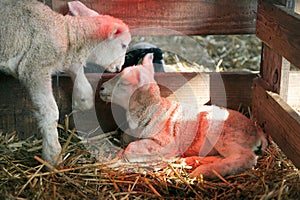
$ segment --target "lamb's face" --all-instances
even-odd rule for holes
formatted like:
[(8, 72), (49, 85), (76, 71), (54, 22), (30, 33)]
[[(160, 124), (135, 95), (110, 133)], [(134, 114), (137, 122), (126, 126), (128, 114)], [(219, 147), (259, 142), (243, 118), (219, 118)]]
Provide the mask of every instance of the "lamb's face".
[(107, 70), (107, 71), (114, 72), (121, 71), (122, 65), (124, 64), (125, 60), (125, 56), (127, 48), (131, 40), (131, 36), (129, 32), (130, 31), (124, 31), (126, 32), (119, 33), (112, 36), (103, 41), (93, 50), (88, 58), (88, 62), (96, 63), (96, 64), (101, 66)]
[(83, 16), (94, 17), (90, 19), (97, 21), (98, 17), (101, 25), (103, 23), (103, 19), (107, 23), (109, 28), (103, 30), (101, 26), (101, 35), (100, 39), (108, 37), (103, 41), (102, 41), (93, 49), (88, 58), (86, 62), (94, 63), (103, 67), (108, 71), (112, 72), (116, 72), (120, 71), (125, 61), (125, 56), (127, 48), (131, 40), (131, 35), (129, 31), (128, 26), (118, 19), (110, 16), (105, 15), (101, 15), (97, 12), (87, 7), (79, 1), (72, 1), (68, 3), (69, 11), (71, 15), (76, 16)]
[(134, 66), (125, 68), (122, 72), (113, 78), (103, 84), (100, 90), (100, 96), (103, 101), (110, 102), (114, 103), (121, 106), (126, 109), (128, 109), (129, 103), (130, 98), (137, 89), (149, 84), (155, 82), (154, 77), (154, 73), (152, 61), (153, 57), (153, 54), (149, 54), (144, 57), (142, 65)]

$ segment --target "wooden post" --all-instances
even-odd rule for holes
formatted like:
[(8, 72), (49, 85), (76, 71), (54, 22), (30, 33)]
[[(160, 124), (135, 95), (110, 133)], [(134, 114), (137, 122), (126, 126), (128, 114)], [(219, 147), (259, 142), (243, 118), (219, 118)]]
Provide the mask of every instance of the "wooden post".
[(284, 152), (294, 163), (298, 167), (300, 167), (300, 117), (298, 113), (286, 103), (289, 98), (291, 88), (290, 75), (290, 62), (300, 68), (300, 28), (300, 17), (289, 10), (291, 9), (281, 5), (276, 5), (267, 1), (259, 0), (258, 5), (257, 24), (256, 35), (263, 41), (263, 45), (261, 65), (261, 78), (256, 79), (253, 84), (253, 95), (252, 104), (254, 117), (263, 128), (265, 132), (271, 135), (274, 140)]

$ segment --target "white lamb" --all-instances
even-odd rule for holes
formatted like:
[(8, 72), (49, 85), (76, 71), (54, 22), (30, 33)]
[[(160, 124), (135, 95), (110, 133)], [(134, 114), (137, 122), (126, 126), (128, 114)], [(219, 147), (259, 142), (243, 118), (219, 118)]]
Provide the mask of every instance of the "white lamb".
[(130, 135), (136, 137), (137, 141), (131, 142), (122, 153), (120, 151), (120, 157), (132, 162), (140, 162), (155, 161), (175, 157), (184, 156), (187, 164), (192, 165), (196, 168), (191, 174), (192, 177), (202, 175), (207, 178), (213, 178), (216, 176), (213, 169), (223, 176), (238, 173), (250, 168), (256, 164), (256, 157), (255, 152), (257, 153), (267, 146), (267, 142), (263, 132), (257, 127), (250, 120), (240, 113), (236, 111), (215, 106), (201, 106), (183, 105), (160, 96), (159, 88), (154, 79), (154, 73), (151, 54), (147, 54), (144, 59), (142, 65), (135, 66), (126, 68), (118, 75), (103, 84), (100, 91), (100, 97), (105, 101), (114, 103), (123, 107), (126, 111), (127, 120), (130, 128), (125, 132)]
[(83, 73), (83, 66), (89, 55), (92, 55), (93, 61), (111, 71), (118, 71), (124, 63), (126, 49), (131, 39), (128, 26), (118, 19), (109, 16), (101, 15), (89, 9), (79, 2), (72, 2), (68, 4), (72, 11), (79, 13), (84, 12), (86, 16), (64, 16), (53, 11), (48, 7), (41, 3), (33, 0), (0, 0), (0, 70), (12, 75), (18, 79), (25, 85), (31, 97), (33, 103), (37, 108), (35, 112), (43, 139), (43, 158), (53, 164), (61, 159), (59, 156), (61, 149), (58, 139), (57, 124), (59, 113), (52, 91), (51, 74), (57, 71), (64, 71), (70, 74), (74, 82), (74, 86), (73, 103), (74, 109), (84, 110), (89, 109), (93, 106), (93, 89)]

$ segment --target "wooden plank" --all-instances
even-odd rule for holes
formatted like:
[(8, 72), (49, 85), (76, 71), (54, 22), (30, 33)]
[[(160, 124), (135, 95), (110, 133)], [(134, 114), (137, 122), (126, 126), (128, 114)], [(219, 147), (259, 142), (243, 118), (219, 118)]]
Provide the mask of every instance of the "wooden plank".
[[(224, 72), (222, 73), (210, 73), (210, 93), (211, 103), (216, 105), (225, 107), (237, 110), (239, 107), (246, 110), (251, 106), (251, 102), (252, 98), (251, 93), (252, 89), (252, 85), (248, 83), (254, 81), (252, 80), (258, 76), (254, 73), (241, 73), (243, 72), (237, 73)], [(220, 76), (223, 81), (224, 82), (220, 82)], [(223, 86), (225, 90), (225, 95), (223, 92)], [(226, 98), (224, 102), (224, 94)]]
[[(254, 33), (257, 7), (257, 0), (252, 0), (237, 1), (235, 0), (212, 1), (202, 0), (186, 0), (182, 1), (170, 0), (158, 0), (154, 1), (142, 0), (113, 0), (109, 1), (89, 0), (82, 0), (83, 3), (102, 14), (112, 15), (121, 19), (128, 24), (134, 36), (135, 35), (176, 35), (180, 34), (192, 35), (215, 34), (233, 34)], [(66, 2), (69, 0), (53, 0), (52, 5), (53, 9), (61, 13), (67, 13), (67, 9)]]
[(285, 58), (281, 56), (267, 45), (263, 44), (261, 62), (261, 68), (260, 72), (261, 76), (268, 84), (268, 90), (275, 92), (281, 95), (281, 97), (285, 100), (287, 100), (289, 83), (289, 76), (290, 64)]
[(25, 134), (32, 133), (32, 134), (37, 133), (37, 129), (36, 122), (31, 111), (31, 102), (29, 97), (26, 92), (24, 87), (15, 79), (9, 76), (6, 76), (0, 73), (0, 130), (13, 131), (17, 131), (20, 133), (21, 137)]
[(261, 79), (255, 79), (253, 86), (253, 115), (254, 117), (267, 134), (270, 134), (274, 140), (280, 147), (287, 156), (292, 160), (296, 167), (300, 167), (300, 117), (278, 94), (271, 92), (265, 90), (265, 82)]
[(289, 11), (288, 9), (283, 6), (273, 4), (268, 1), (259, 0), (258, 7), (257, 18), (256, 31), (256, 35), (265, 43), (275, 51), (282, 56), (283, 56), (293, 64), (300, 68), (300, 21), (300, 17), (299, 15)]
[[(18, 80), (4, 74), (0, 73), (0, 130), (9, 131), (17, 131), (22, 138), (39, 133), (37, 124), (34, 115), (32, 111), (34, 109), (30, 98), (24, 86), (20, 84)], [(69, 77), (60, 77), (59, 80), (60, 84), (65, 87), (59, 87), (57, 84), (56, 79), (53, 79), (53, 89), (58, 106), (62, 112), (60, 113), (60, 117), (63, 121), (64, 115), (71, 112), (71, 101), (72, 83)]]
[[(210, 100), (214, 104), (222, 106), (226, 106), (233, 109), (238, 109), (240, 104), (246, 107), (250, 106), (251, 102), (251, 88), (252, 80), (257, 74), (245, 73), (204, 73), (199, 75), (198, 73), (157, 73), (155, 77), (161, 88), (162, 96), (188, 103), (196, 100), (203, 104)], [(30, 100), (24, 87), (22, 87), (18, 81), (11, 77), (0, 74), (0, 129), (4, 129), (10, 131), (15, 130), (23, 133), (27, 136), (37, 133), (36, 122), (31, 111), (33, 108)], [(86, 74), (95, 91), (95, 97), (96, 111), (92, 110), (91, 113), (78, 113), (73, 115), (75, 123), (70, 126), (82, 129), (81, 131), (89, 131), (87, 128), (94, 129), (96, 123), (92, 115), (98, 114), (102, 131), (106, 131), (115, 130), (116, 126), (112, 119), (111, 109), (110, 105), (103, 102), (99, 99), (98, 92), (101, 82), (107, 80), (113, 76), (112, 74), (105, 74), (103, 75), (95, 73), (96, 74)], [(63, 123), (64, 115), (71, 113), (72, 91), (72, 82), (68, 76), (59, 76), (58, 80), (53, 76), (53, 90), (60, 112), (60, 123)], [(120, 115), (122, 119), (122, 110)], [(78, 117), (81, 117), (78, 123)]]
[(280, 80), (281, 76), (282, 58), (278, 53), (274, 51), (268, 46), (264, 44), (263, 43), (262, 53), (261, 64), (261, 68), (260, 73), (263, 79), (268, 83), (269, 87), (268, 89), (271, 91), (278, 93), (280, 92), (280, 85), (281, 81)]

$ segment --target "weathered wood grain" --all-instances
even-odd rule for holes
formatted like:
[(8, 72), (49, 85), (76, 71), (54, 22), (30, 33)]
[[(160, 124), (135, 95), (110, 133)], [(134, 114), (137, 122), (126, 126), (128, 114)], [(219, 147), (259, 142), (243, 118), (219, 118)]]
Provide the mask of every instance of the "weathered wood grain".
[[(179, 1), (173, 0), (158, 0), (154, 1), (142, 0), (112, 0), (110, 1), (84, 0), (82, 2), (100, 13), (115, 16), (125, 21), (129, 26), (134, 35), (169, 35), (180, 34), (192, 35), (215, 34), (232, 34), (255, 33), (255, 25), (257, 5), (257, 0), (246, 0), (242, 1), (230, 0), (224, 1), (190, 0)], [(53, 9), (61, 13), (67, 13), (66, 0), (53, 0), (52, 5)]]
[(7, 131), (18, 131), (22, 137), (25, 134), (32, 134), (37, 133), (36, 119), (35, 121), (32, 111), (31, 113), (31, 108), (32, 108), (30, 99), (25, 89), (19, 82), (19, 81), (9, 76), (6, 76), (0, 73), (0, 130), (4, 129)]
[(281, 56), (267, 45), (263, 44), (261, 62), (261, 68), (260, 73), (263, 79), (269, 84), (270, 88), (266, 88), (272, 91), (278, 93), (279, 93), (280, 89), (282, 65), (282, 56)]
[(253, 116), (263, 128), (266, 133), (271, 135), (274, 140), (288, 157), (288, 158), (292, 160), (296, 167), (300, 167), (300, 117), (278, 94), (268, 91), (264, 89), (266, 84), (263, 79), (258, 79), (254, 81), (253, 90)]
[(289, 10), (283, 6), (273, 4), (268, 1), (259, 0), (258, 7), (257, 16), (256, 31), (256, 35), (265, 43), (275, 51), (282, 56), (283, 56), (293, 64), (300, 68), (300, 20), (300, 16)]
[[(222, 106), (236, 110), (240, 107), (244, 109), (248, 109), (248, 107), (251, 107), (251, 98), (252, 100), (251, 92), (252, 90), (251, 85), (248, 85), (258, 74), (250, 73), (236, 73), (224, 72), (222, 73), (210, 73), (210, 93), (211, 103), (217, 105)], [(223, 83), (219, 82), (220, 78), (220, 74), (223, 81)], [(226, 101), (224, 101), (223, 95), (227, 96), (226, 97)], [(223, 86), (225, 90), (225, 95), (223, 92)]]
[[(0, 130), (8, 131), (16, 131), (20, 133), (21, 137), (25, 137), (39, 133), (36, 121), (33, 112), (34, 108), (32, 104), (31, 100), (26, 90), (22, 84), (16, 79), (10, 76), (5, 75), (0, 72)], [(58, 78), (60, 79), (53, 78), (53, 89), (56, 101), (60, 110), (61, 110), (60, 117), (62, 121), (64, 119), (64, 115), (70, 113), (72, 109), (71, 105), (72, 101), (71, 97), (72, 91), (72, 82), (69, 77), (62, 76)], [(59, 80), (59, 85), (57, 84), (57, 80)]]

